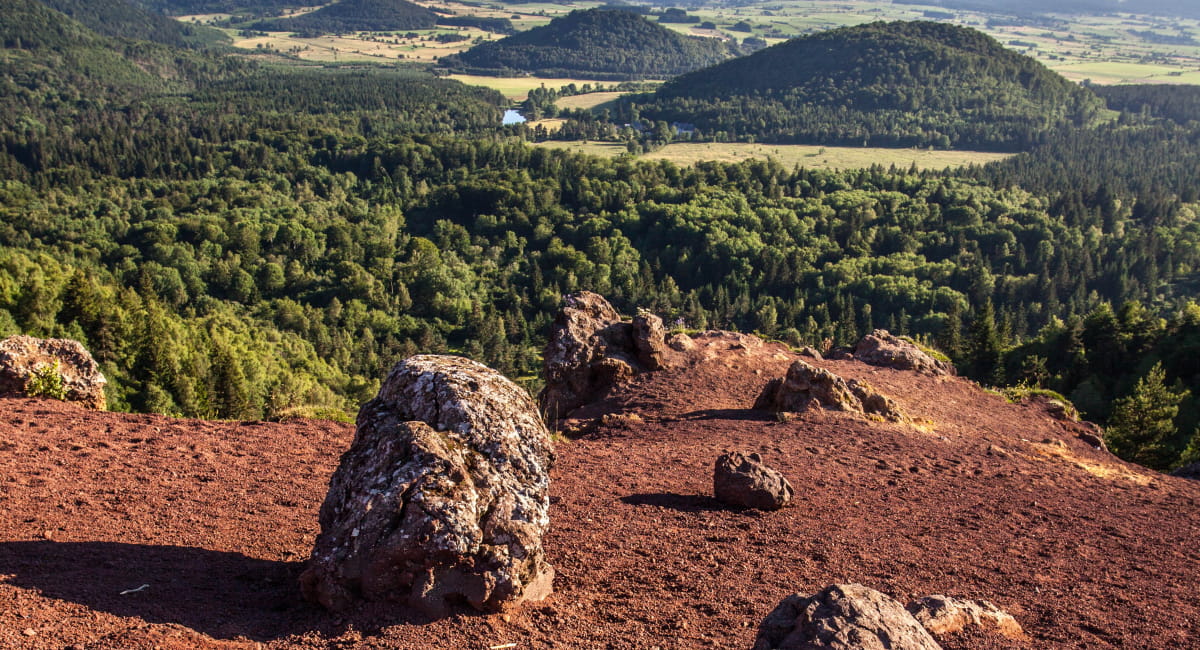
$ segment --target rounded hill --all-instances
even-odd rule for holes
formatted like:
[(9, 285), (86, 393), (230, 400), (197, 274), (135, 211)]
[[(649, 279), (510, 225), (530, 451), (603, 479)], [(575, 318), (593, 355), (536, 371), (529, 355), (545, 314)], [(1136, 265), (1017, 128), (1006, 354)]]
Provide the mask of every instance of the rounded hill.
[(1043, 135), (1063, 125), (1082, 125), (1092, 121), (1104, 105), (1093, 93), (1062, 78), (1032, 58), (1007, 49), (992, 38), (976, 30), (934, 22), (888, 22), (843, 28), (794, 39), (741, 58), (675, 78), (653, 95), (636, 100), (644, 117), (692, 122), (704, 133), (736, 139), (751, 137), (767, 141), (886, 146), (965, 146), (1020, 150), (1038, 141)]
[(292, 18), (260, 22), (254, 27), (270, 31), (291, 31), (303, 33), (332, 33), (362, 31), (383, 31), (433, 28), (437, 21), (437, 15), (425, 8), (405, 0), (342, 0), (318, 10)]
[(629, 11), (619, 10), (590, 9), (574, 11), (545, 25), (493, 42), (486, 42), (458, 55), (443, 60), (445, 66), (490, 74), (520, 72), (544, 76), (588, 75), (593, 78), (638, 78), (669, 77), (719, 63), (738, 54), (737, 47), (718, 39), (689, 37), (663, 27)]

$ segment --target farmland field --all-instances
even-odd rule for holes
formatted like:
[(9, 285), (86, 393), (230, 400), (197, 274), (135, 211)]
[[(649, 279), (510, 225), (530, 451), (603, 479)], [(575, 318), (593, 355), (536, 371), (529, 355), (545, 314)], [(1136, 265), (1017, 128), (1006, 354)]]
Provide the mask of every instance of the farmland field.
[[(585, 79), (565, 78), (542, 78), (529, 76), (517, 77), (497, 77), (478, 75), (455, 74), (448, 77), (470, 85), (484, 86), (497, 90), (510, 99), (517, 101), (524, 101), (531, 89), (542, 87), (550, 89), (555, 89), (572, 84), (579, 86), (586, 84), (604, 84), (609, 82)], [(570, 96), (557, 103), (561, 108), (565, 99), (576, 99)], [(588, 97), (595, 94), (609, 94), (607, 93), (593, 93), (577, 97)]]
[(596, 92), (559, 98), (556, 102), (556, 106), (561, 109), (592, 109), (614, 100), (626, 93), (611, 91), (613, 92)]
[[(873, 164), (890, 165), (907, 168), (914, 164), (920, 169), (939, 169), (992, 162), (1006, 158), (1009, 154), (969, 151), (835, 147), (733, 143), (672, 143), (662, 148), (638, 157), (649, 160), (667, 160), (682, 165), (688, 165), (702, 161), (736, 162), (756, 158), (761, 159), (774, 158), (789, 167), (798, 165), (811, 168), (848, 169), (865, 168)], [(567, 141), (546, 141), (535, 145), (603, 156), (615, 156), (627, 152), (621, 143)]]

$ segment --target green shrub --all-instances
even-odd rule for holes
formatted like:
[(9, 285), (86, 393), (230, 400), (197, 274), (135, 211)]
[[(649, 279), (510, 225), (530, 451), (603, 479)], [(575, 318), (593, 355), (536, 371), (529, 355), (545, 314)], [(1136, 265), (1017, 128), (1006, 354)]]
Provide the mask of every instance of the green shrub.
[(56, 360), (53, 364), (42, 364), (36, 367), (26, 382), (25, 389), (26, 394), (31, 397), (47, 397), (59, 400), (65, 400), (67, 395), (66, 381), (59, 370), (59, 364)]

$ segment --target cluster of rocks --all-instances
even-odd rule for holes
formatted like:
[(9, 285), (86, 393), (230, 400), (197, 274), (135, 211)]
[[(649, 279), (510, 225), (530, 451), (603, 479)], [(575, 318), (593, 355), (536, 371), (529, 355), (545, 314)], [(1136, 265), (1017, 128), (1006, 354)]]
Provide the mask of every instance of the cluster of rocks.
[(105, 385), (106, 380), (93, 357), (78, 341), (67, 339), (41, 339), (17, 334), (0, 341), (0, 395), (25, 396), (27, 387), (36, 373), (48, 370), (55, 372), (61, 377), (67, 401), (77, 402), (85, 407), (100, 410), (106, 409)]
[(871, 365), (881, 366), (939, 376), (952, 375), (956, 373), (954, 366), (947, 361), (936, 359), (910, 341), (893, 335), (886, 330), (876, 329), (857, 343), (853, 350), (853, 358)]
[(856, 584), (837, 584), (811, 595), (796, 594), (786, 597), (760, 624), (753, 650), (813, 650), (820, 648), (843, 650), (941, 650), (936, 638), (958, 633), (973, 626), (1017, 640), (1026, 640), (1023, 630), (1012, 617), (987, 601), (965, 601), (938, 595), (923, 598), (906, 607), (881, 592)]
[(544, 358), (544, 374), (546, 385), (539, 397), (540, 408), (552, 419), (561, 419), (571, 411), (604, 395), (614, 386), (628, 380), (640, 372), (660, 370), (669, 365), (672, 346), (686, 349), (687, 341), (668, 341), (661, 317), (643, 311), (630, 321), (623, 320), (610, 303), (598, 294), (583, 291), (566, 297), (565, 304), (554, 322)]
[(755, 409), (783, 412), (802, 412), (814, 407), (819, 407), (861, 414), (875, 415), (893, 421), (905, 421), (906, 416), (892, 399), (880, 393), (867, 383), (852, 379), (847, 380), (827, 370), (813, 366), (804, 361), (796, 360), (789, 368), (784, 378), (771, 380), (760, 394), (754, 405)]
[(436, 617), (446, 615), (454, 605), (465, 604), (484, 611), (498, 611), (525, 600), (538, 600), (550, 594), (554, 572), (546, 560), (541, 540), (549, 524), (549, 472), (553, 459), (550, 435), (527, 393), (494, 370), (460, 357), (419, 355), (399, 363), (388, 376), (376, 397), (360, 409), (354, 443), (341, 459), (320, 512), (321, 530), (300, 583), (305, 598), (334, 610), (343, 610), (359, 599), (401, 602)]

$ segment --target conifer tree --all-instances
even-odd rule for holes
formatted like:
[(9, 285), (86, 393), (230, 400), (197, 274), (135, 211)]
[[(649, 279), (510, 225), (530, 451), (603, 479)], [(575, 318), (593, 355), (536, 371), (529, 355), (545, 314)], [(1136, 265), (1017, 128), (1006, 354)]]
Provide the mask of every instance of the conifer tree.
[(970, 326), (970, 339), (968, 343), (968, 360), (969, 374), (977, 380), (997, 385), (1003, 383), (1004, 374), (1001, 362), (1002, 346), (996, 323), (992, 301), (988, 299)]
[(1168, 387), (1165, 380), (1165, 372), (1161, 363), (1156, 363), (1145, 376), (1138, 381), (1130, 394), (1116, 401), (1105, 435), (1106, 442), (1112, 451), (1124, 459), (1156, 469), (1167, 469), (1174, 458), (1171, 443), (1177, 432), (1174, 420), (1179, 411), (1179, 405), (1190, 393), (1185, 390), (1177, 392)]

